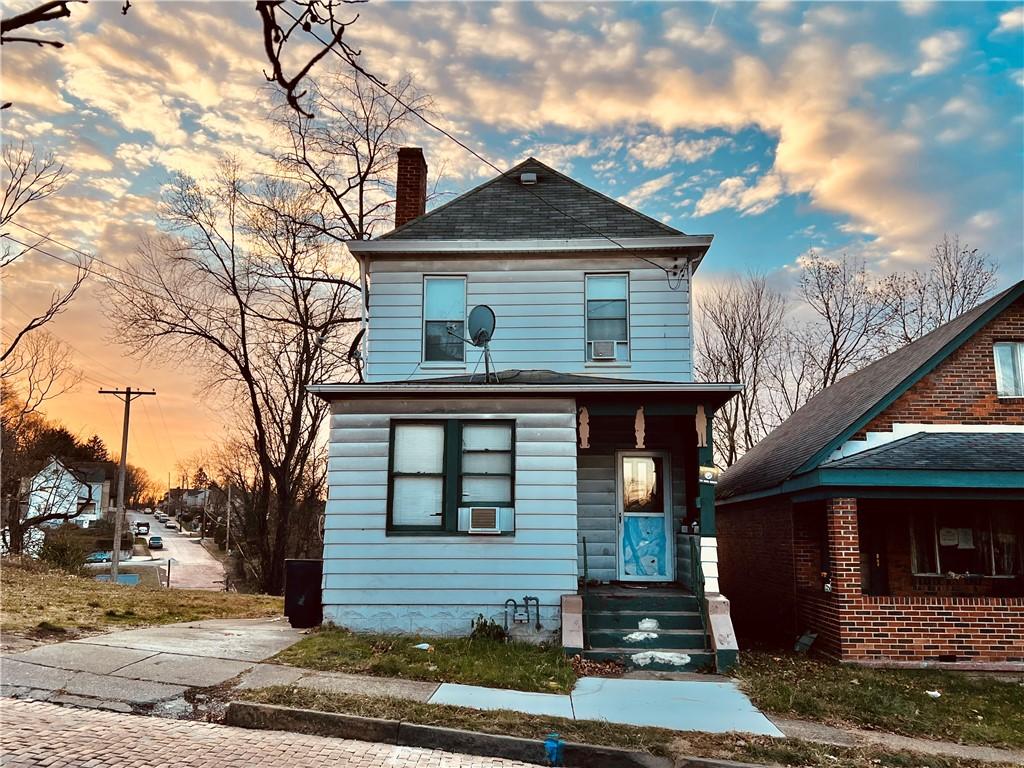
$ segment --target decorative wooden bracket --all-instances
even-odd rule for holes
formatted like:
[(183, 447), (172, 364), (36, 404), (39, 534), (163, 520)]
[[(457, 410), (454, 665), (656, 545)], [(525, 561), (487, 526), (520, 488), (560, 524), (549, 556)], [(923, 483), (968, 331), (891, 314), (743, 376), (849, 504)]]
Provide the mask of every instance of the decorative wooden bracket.
[(589, 413), (586, 407), (579, 408), (578, 421), (579, 442), (581, 450), (590, 448), (589, 441), (590, 432), (589, 421)]
[(697, 436), (697, 446), (702, 448), (707, 447), (707, 420), (704, 405), (700, 403), (697, 407), (695, 418), (695, 425)]
[(637, 409), (635, 418), (634, 429), (637, 449), (641, 449), (645, 448), (645, 422), (644, 407), (642, 406)]

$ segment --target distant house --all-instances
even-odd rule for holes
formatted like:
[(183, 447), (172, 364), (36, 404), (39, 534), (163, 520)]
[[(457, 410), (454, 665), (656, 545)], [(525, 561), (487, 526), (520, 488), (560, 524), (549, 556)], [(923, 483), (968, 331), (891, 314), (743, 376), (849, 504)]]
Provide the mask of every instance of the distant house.
[[(28, 516), (53, 515), (62, 516), (77, 525), (87, 528), (104, 518), (111, 506), (111, 487), (116, 484), (117, 468), (112, 462), (74, 462), (54, 457), (40, 472), (25, 481), (25, 493)], [(54, 525), (61, 524), (59, 519)]]
[[(426, 214), (426, 164), (420, 149), (399, 150), (395, 230), (375, 240), (349, 242), (363, 284), (365, 383), (320, 383), (311, 390), (331, 402), (329, 492), (325, 515), (323, 597), (325, 619), (355, 630), (467, 635), (476, 616), (547, 633), (562, 630), (562, 644), (598, 658), (615, 657), (650, 668), (681, 669), (728, 663), (736, 656), (729, 631), (711, 632), (709, 622), (725, 626), (729, 610), (718, 589), (713, 486), (701, 481), (700, 465), (711, 463), (711, 424), (715, 411), (741, 388), (737, 384), (693, 381), (690, 279), (711, 245), (711, 235), (688, 235), (603, 195), (532, 158)], [(487, 361), (469, 322), (490, 307), (497, 319)]]
[(814, 647), (842, 660), (928, 662), (959, 661), (1002, 662), (1024, 659), (1024, 285), (1023, 281), (913, 343), (848, 376), (816, 396), (723, 474), (717, 489), (721, 580), (731, 599), (739, 635), (789, 642), (804, 630), (818, 633)]

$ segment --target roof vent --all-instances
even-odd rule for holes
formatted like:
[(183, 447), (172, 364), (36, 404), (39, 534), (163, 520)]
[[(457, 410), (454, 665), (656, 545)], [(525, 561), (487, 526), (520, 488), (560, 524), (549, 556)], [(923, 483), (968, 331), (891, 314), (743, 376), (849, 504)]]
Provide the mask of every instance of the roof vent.
[(521, 184), (526, 185), (532, 185), (537, 183), (537, 174), (534, 172), (525, 172), (520, 175), (520, 180)]

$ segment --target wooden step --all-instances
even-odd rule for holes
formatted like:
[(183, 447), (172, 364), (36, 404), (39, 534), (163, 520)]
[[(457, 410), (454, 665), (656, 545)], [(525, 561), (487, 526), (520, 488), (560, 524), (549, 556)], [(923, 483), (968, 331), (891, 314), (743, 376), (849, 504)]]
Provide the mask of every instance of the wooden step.
[(649, 631), (620, 629), (616, 630), (589, 630), (587, 639), (594, 650), (606, 648), (621, 648), (642, 650), (653, 649), (670, 651), (679, 650), (705, 650), (707, 645), (707, 637), (702, 627), (701, 629), (682, 629)]
[(584, 597), (584, 610), (592, 612), (597, 611), (636, 611), (659, 612), (696, 612), (700, 610), (696, 596), (683, 593), (652, 593), (639, 590), (634, 593), (590, 593)]
[(709, 651), (661, 651), (620, 648), (603, 648), (583, 651), (584, 658), (601, 661), (615, 660), (625, 664), (628, 669), (669, 672), (713, 671), (715, 666), (714, 654)]
[(631, 631), (639, 629), (640, 622), (645, 619), (655, 619), (658, 623), (659, 629), (703, 629), (703, 620), (701, 614), (696, 611), (660, 611), (656, 612), (636, 610), (621, 610), (617, 611), (585, 611), (588, 631), (596, 631), (608, 629), (625, 629)]

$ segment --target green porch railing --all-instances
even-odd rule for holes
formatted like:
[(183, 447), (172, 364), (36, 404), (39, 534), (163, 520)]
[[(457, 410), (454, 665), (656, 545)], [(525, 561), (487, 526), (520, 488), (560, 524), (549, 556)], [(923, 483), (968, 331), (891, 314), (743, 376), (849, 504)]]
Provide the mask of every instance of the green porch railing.
[(690, 587), (696, 599), (705, 631), (705, 649), (709, 648), (709, 640), (710, 624), (707, 603), (705, 599), (705, 579), (701, 563), (700, 548), (700, 535), (689, 535)]
[(582, 620), (583, 638), (583, 649), (590, 649), (587, 614), (588, 610), (587, 600), (588, 592), (589, 573), (587, 543), (586, 537), (582, 537), (583, 557), (583, 588), (582, 592), (583, 602)]

